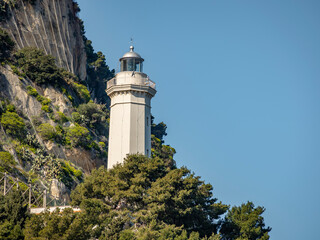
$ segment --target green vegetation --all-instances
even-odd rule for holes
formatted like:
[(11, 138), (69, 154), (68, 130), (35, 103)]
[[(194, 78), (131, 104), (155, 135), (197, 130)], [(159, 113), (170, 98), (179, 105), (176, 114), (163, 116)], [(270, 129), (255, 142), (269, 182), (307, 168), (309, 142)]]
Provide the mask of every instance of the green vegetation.
[(44, 123), (40, 125), (37, 129), (38, 133), (39, 133), (43, 140), (54, 140), (56, 136), (56, 132), (55, 128), (50, 124), (48, 123)]
[(46, 55), (43, 51), (36, 48), (31, 47), (27, 47), (20, 50), (15, 53), (16, 64), (27, 76), (29, 78), (37, 84), (46, 84), (44, 83), (53, 84), (59, 83), (63, 81), (63, 76), (62, 78), (61, 70), (57, 67), (55, 63), (55, 59), (50, 55)]
[(22, 138), (25, 134), (25, 124), (23, 120), (17, 113), (13, 112), (10, 112), (6, 111), (8, 112), (3, 113), (1, 117), (1, 123), (2, 125), (6, 131), (6, 133), (10, 135), (18, 138)]
[(27, 206), (23, 205), (22, 191), (10, 191), (6, 196), (0, 195), (0, 239), (20, 240), (24, 239), (23, 232), (22, 230), (24, 226), (26, 220), (29, 216), (27, 210)]
[(84, 100), (85, 102), (89, 102), (91, 98), (90, 93), (86, 87), (85, 85), (84, 87), (84, 85), (73, 82), (72, 86), (73, 86), (80, 98)]
[(76, 181), (82, 181), (83, 179), (83, 174), (81, 170), (75, 168), (69, 161), (65, 161), (61, 160), (61, 180), (70, 190)]
[(81, 32), (83, 39), (84, 44), (87, 57), (87, 72), (88, 76), (87, 83), (92, 91), (98, 103), (108, 104), (110, 100), (105, 91), (106, 87), (106, 80), (111, 79), (114, 75), (115, 71), (109, 69), (109, 67), (106, 63), (106, 59), (105, 55), (101, 52), (95, 52), (92, 45), (92, 41), (88, 40), (85, 35), (85, 31), (83, 22), (79, 18), (81, 26)]
[[(58, 179), (70, 190), (75, 188), (71, 195), (73, 204), (81, 207), (82, 213), (74, 213), (69, 209), (59, 212), (28, 216), (26, 208), (22, 203), (21, 193), (16, 192), (4, 197), (0, 195), (0, 239), (138, 239), (213, 240), (267, 240), (271, 229), (265, 226), (262, 214), (266, 210), (262, 207), (256, 207), (250, 202), (232, 208), (218, 201), (213, 194), (213, 187), (185, 167), (178, 168), (173, 158), (176, 150), (163, 142), (167, 127), (163, 122), (156, 124), (152, 121), (152, 158), (139, 155), (130, 155), (124, 162), (107, 171), (104, 167), (95, 170), (83, 180), (83, 172), (70, 162), (48, 153), (44, 146), (39, 143), (36, 136), (69, 147), (81, 147), (88, 150), (93, 154), (99, 153), (101, 157), (106, 157), (109, 111), (106, 106), (109, 100), (105, 93), (105, 80), (114, 76), (114, 70), (110, 71), (102, 52), (95, 52), (91, 41), (86, 38), (82, 29), (83, 38), (87, 55), (88, 89), (75, 75), (57, 67), (53, 57), (36, 48), (21, 49), (11, 58), (14, 45), (7, 33), (0, 29), (0, 60), (9, 63), (13, 72), (22, 78), (28, 78), (38, 85), (50, 85), (58, 88), (73, 103), (72, 118), (59, 111), (59, 107), (52, 108), (51, 100), (42, 96), (33, 86), (27, 86), (27, 93), (35, 98), (41, 103), (43, 111), (51, 114), (43, 113), (32, 120), (33, 125), (21, 118), (22, 114), (8, 101), (0, 101), (0, 122), (9, 137), (5, 139), (14, 149), (22, 167), (27, 166), (32, 170), (28, 173), (31, 183), (38, 179), (47, 184), (53, 179)], [(3, 146), (0, 150), (0, 171), (9, 171), (17, 164), (10, 152), (5, 152)], [(0, 1), (0, 15), (7, 10), (7, 2)], [(46, 122), (48, 116), (55, 122), (54, 126)], [(80, 12), (78, 5), (74, 2), (74, 12)], [(105, 104), (93, 103), (89, 92), (92, 92), (96, 102)], [(35, 0), (23, 0), (31, 2)]]
[[(0, 28), (0, 62), (7, 59), (11, 56), (11, 52), (13, 49), (15, 45), (15, 44), (9, 36), (7, 32)], [(1, 2), (0, 4), (0, 10), (1, 8)], [(0, 11), (1, 13), (1, 9)]]
[(74, 126), (69, 128), (68, 127), (67, 132), (66, 139), (67, 143), (71, 145), (73, 147), (80, 146), (86, 148), (88, 148), (88, 145), (92, 142), (91, 137), (87, 128), (79, 126)]
[(41, 103), (42, 107), (41, 109), (45, 112), (50, 113), (53, 111), (50, 105), (51, 104), (51, 100), (48, 98), (46, 98), (39, 94), (36, 89), (30, 86), (27, 86), (27, 91), (28, 95), (36, 97), (37, 100)]
[(155, 124), (154, 122), (154, 118), (152, 115), (151, 120), (151, 130), (152, 134), (157, 138), (160, 139), (162, 143), (164, 142), (163, 137), (167, 135), (166, 131), (167, 127), (163, 122), (158, 123), (160, 124)]
[(227, 210), (227, 206), (216, 202), (212, 194), (212, 186), (203, 182), (186, 168), (179, 169), (174, 165), (168, 166), (164, 161), (158, 158), (149, 159), (141, 155), (132, 155), (127, 159), (123, 165), (119, 165), (108, 171), (104, 168), (100, 168), (92, 173), (84, 182), (78, 186), (72, 194), (73, 204), (82, 206), (85, 205), (97, 205), (103, 212), (92, 211), (92, 215), (96, 212), (97, 216), (92, 218), (98, 226), (105, 226), (98, 229), (100, 234), (108, 238), (118, 239), (124, 226), (131, 226), (131, 234), (136, 234), (133, 226), (146, 226), (147, 229), (156, 222), (156, 225), (166, 227), (173, 226), (174, 229), (182, 228), (189, 233), (196, 231), (202, 236), (209, 235), (219, 226), (213, 220), (218, 220), (221, 215)]
[[(45, 84), (55, 85), (60, 84), (60, 88), (63, 93), (66, 94), (70, 101), (73, 102), (74, 100), (72, 96), (68, 93), (65, 87), (72, 88), (78, 96), (83, 102), (89, 102), (90, 98), (90, 93), (87, 88), (83, 84), (75, 82), (79, 80), (74, 74), (70, 73), (63, 69), (57, 67), (55, 60), (51, 55), (47, 55), (41, 50), (36, 48), (30, 47), (21, 49), (15, 53), (15, 65), (11, 65), (13, 72), (22, 77), (27, 77), (38, 85)], [(38, 94), (35, 89), (28, 85), (28, 93), (29, 95), (37, 97), (38, 101), (42, 103), (43, 101), (42, 96)], [(44, 110), (47, 112), (48, 107), (44, 107)], [(17, 67), (21, 69), (22, 73), (21, 73)], [(52, 113), (52, 110), (48, 111)]]
[(71, 115), (74, 117), (75, 121), (79, 123), (80, 124), (85, 124), (92, 129), (98, 130), (97, 131), (97, 133), (103, 135), (107, 135), (108, 128), (107, 123), (106, 121), (109, 116), (109, 112), (104, 105), (97, 104), (92, 102), (90, 102), (86, 104), (81, 104), (77, 109), (77, 110), (79, 114), (80, 115), (76, 114)]
[(55, 113), (54, 117), (54, 121), (60, 124), (62, 124), (69, 121), (69, 120), (65, 115), (65, 114), (59, 111)]
[(7, 63), (10, 65), (10, 66), (12, 70), (12, 72), (18, 76), (19, 76), (19, 78), (20, 80), (26, 77), (26, 74), (22, 72), (14, 65), (10, 62)]
[(248, 202), (238, 207), (236, 206), (229, 210), (226, 216), (221, 228), (221, 232), (225, 237), (225, 239), (234, 239), (238, 240), (247, 239), (255, 239), (266, 240), (270, 238), (268, 232), (272, 231), (270, 227), (265, 228), (264, 220), (261, 215), (265, 212), (265, 208), (261, 207), (260, 206), (256, 208), (252, 202)]
[(24, 226), (25, 239), (93, 239), (156, 239), (195, 240), (269, 240), (270, 227), (265, 227), (263, 216), (264, 208), (260, 207), (255, 208), (253, 204), (249, 202), (238, 207), (234, 207), (228, 211), (228, 206), (218, 201), (213, 197), (212, 186), (203, 182), (200, 178), (184, 167), (178, 169), (175, 165), (169, 166), (159, 158), (153, 158), (149, 159), (141, 155), (130, 155), (122, 165), (118, 165), (108, 171), (102, 167), (92, 172), (72, 193), (73, 204), (80, 206), (82, 213), (73, 213), (71, 209), (66, 209), (60, 213), (57, 209), (52, 215), (48, 212), (31, 216)]
[(9, 112), (15, 112), (16, 110), (15, 106), (13, 104), (10, 104), (6, 105), (6, 110)]
[(31, 96), (37, 97), (39, 95), (36, 89), (30, 86), (27, 86), (27, 94)]
[(3, 172), (10, 172), (10, 170), (15, 164), (15, 162), (12, 155), (8, 152), (0, 151), (0, 171)]
[(46, 180), (56, 179), (60, 179), (61, 177), (61, 164), (60, 160), (56, 158), (52, 155), (50, 154), (46, 154), (43, 149), (37, 149), (36, 152), (35, 156), (32, 160), (32, 168), (31, 170), (35, 173), (41, 174), (41, 176), (44, 176)]

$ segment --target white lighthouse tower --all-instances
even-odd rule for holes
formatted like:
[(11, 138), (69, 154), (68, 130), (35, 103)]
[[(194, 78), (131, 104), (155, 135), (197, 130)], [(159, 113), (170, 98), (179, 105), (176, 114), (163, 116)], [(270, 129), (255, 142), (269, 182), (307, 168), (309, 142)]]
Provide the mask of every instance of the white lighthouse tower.
[(122, 58), (120, 58), (121, 70), (115, 77), (107, 82), (107, 88), (106, 92), (111, 99), (110, 122), (109, 137), (108, 160), (108, 170), (118, 163), (122, 163), (127, 154), (131, 154), (140, 153), (150, 157), (151, 151), (151, 98), (156, 94), (155, 83), (151, 81), (147, 75), (142, 72), (144, 59), (140, 55), (134, 51), (134, 47), (130, 45), (130, 51), (124, 54)]

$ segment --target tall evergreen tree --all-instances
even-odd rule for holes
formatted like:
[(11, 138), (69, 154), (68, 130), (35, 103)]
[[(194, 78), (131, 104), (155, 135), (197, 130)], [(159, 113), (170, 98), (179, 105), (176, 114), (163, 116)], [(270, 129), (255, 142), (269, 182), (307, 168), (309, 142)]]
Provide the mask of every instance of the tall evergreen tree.
[(25, 205), (21, 196), (23, 192), (17, 191), (10, 191), (6, 196), (0, 195), (0, 239), (17, 240), (24, 239), (22, 230), (24, 226), (26, 219), (28, 216), (27, 210), (27, 206)]
[(265, 208), (259, 206), (255, 208), (254, 203), (250, 202), (245, 203), (238, 207), (236, 206), (229, 210), (226, 216), (221, 228), (221, 232), (223, 236), (223, 240), (269, 240), (269, 233), (272, 229), (269, 227), (265, 227), (264, 218), (261, 216), (265, 210)]

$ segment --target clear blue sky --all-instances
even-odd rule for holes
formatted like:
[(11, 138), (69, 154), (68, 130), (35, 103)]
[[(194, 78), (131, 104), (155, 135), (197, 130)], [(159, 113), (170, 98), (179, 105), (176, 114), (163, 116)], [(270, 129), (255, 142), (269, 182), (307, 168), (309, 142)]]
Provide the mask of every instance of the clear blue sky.
[(145, 71), (157, 84), (158, 93), (153, 100), (152, 112), (157, 122), (164, 121), (168, 126), (168, 135), (165, 140), (178, 151), (175, 158), (179, 166), (185, 165), (214, 186), (214, 193), (217, 198), (227, 204), (238, 205), (249, 200), (267, 209), (264, 215), (266, 224), (273, 228), (271, 235), (271, 240), (284, 240), (319, 239), (320, 191), (320, 0), (221, 0), (181, 1), (120, 0), (78, 0), (81, 10), (80, 17), (84, 20), (88, 38), (92, 40), (95, 49), (100, 50), (106, 55), (108, 64), (113, 68), (118, 69), (118, 60), (129, 48), (129, 41), (133, 36), (136, 50), (145, 60)]

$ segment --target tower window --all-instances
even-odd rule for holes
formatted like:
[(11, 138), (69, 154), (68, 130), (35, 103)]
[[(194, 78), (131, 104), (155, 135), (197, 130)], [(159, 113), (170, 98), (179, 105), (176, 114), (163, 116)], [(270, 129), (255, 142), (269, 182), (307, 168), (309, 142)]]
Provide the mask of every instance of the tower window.
[(121, 71), (131, 71), (142, 72), (143, 70), (143, 64), (141, 60), (132, 58), (128, 58), (130, 59), (123, 59), (121, 62), (121, 68), (120, 66)]

